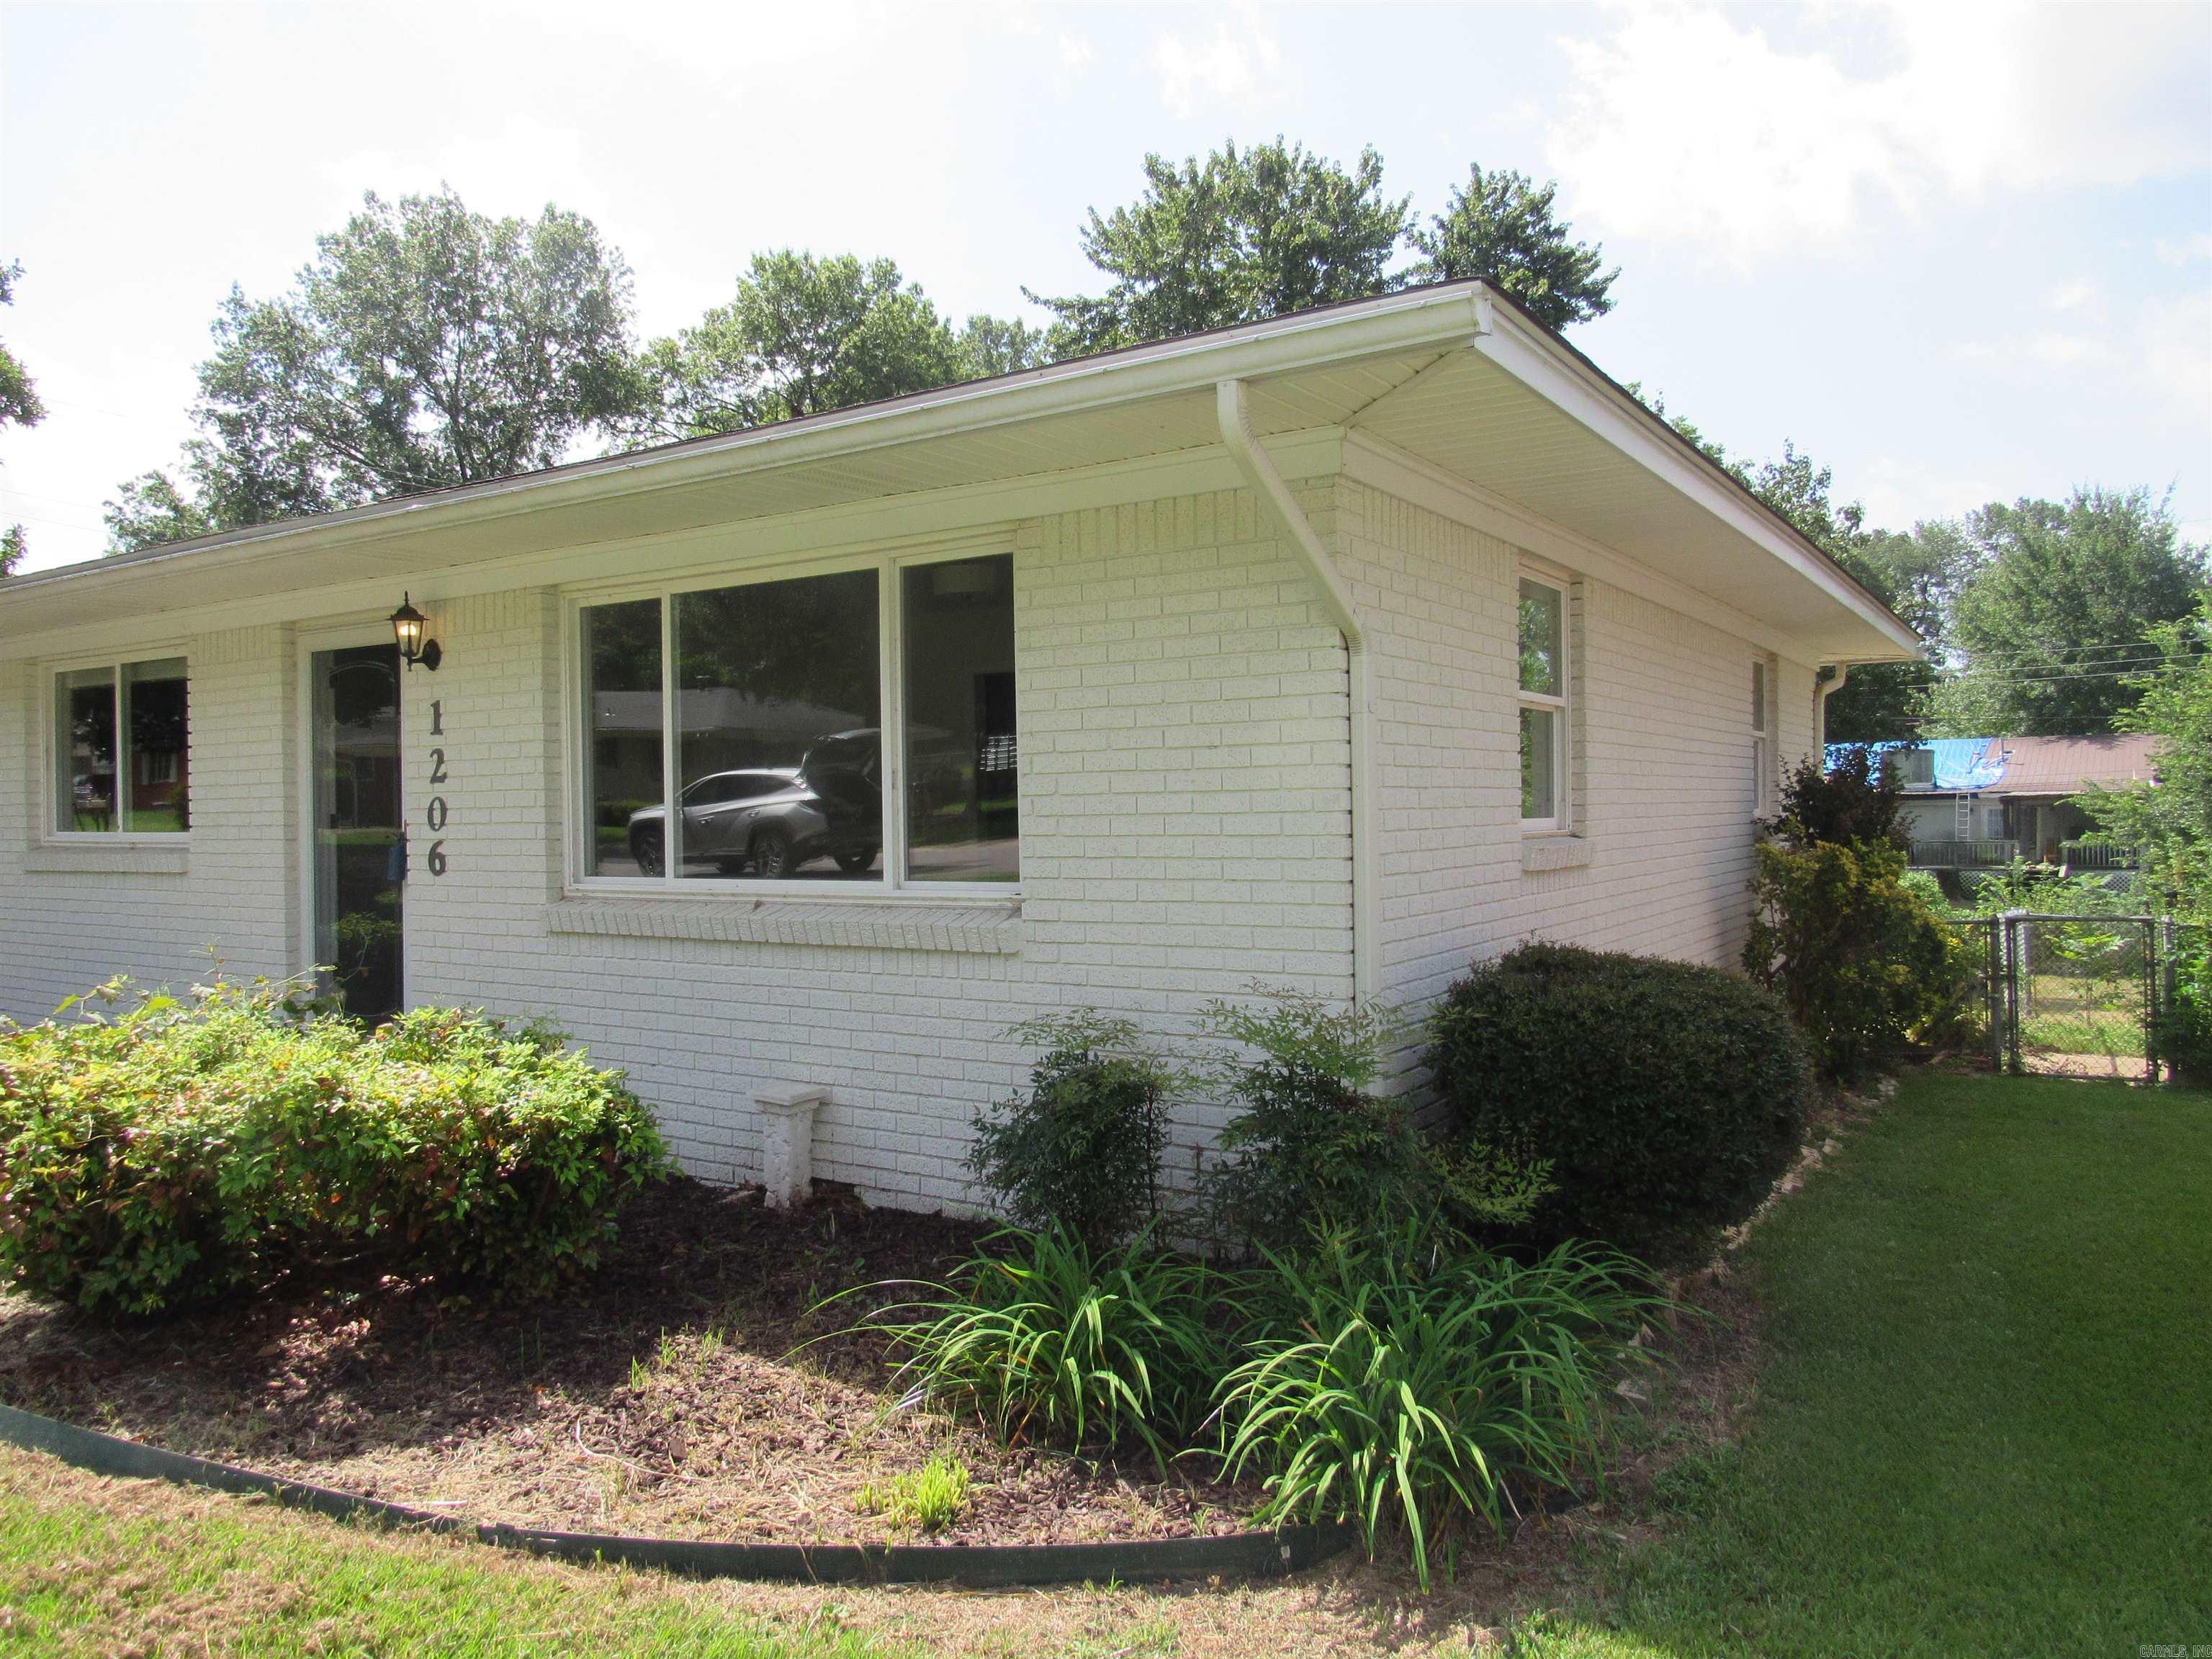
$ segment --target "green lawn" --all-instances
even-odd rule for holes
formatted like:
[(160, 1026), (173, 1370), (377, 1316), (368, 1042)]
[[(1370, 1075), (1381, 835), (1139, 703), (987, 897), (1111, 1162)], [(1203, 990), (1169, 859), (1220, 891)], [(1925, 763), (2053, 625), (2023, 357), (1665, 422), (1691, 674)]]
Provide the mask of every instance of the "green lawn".
[[(562, 1567), (453, 1542), (357, 1533), (317, 1518), (143, 1482), (100, 1482), (26, 1455), (0, 1451), (0, 1654), (201, 1651), (231, 1654), (850, 1656), (874, 1652), (836, 1620), (907, 1634), (933, 1652), (1208, 1659), (1258, 1652), (1464, 1654), (1472, 1627), (1510, 1624), (1512, 1607), (1548, 1607), (1511, 1634), (1510, 1651), (1553, 1659), (1691, 1659), (1692, 1656), (2095, 1655), (2130, 1659), (2145, 1646), (2212, 1644), (2212, 1097), (2059, 1079), (1917, 1077), (1756, 1231), (1741, 1266), (1767, 1310), (1759, 1391), (1738, 1449), (1674, 1468), (1661, 1487), (1672, 1514), (1505, 1590), (1467, 1586), (1427, 1599), (1345, 1563), (1293, 1583), (1156, 1595), (1132, 1588), (993, 1597), (938, 1591), (777, 1591)], [(1597, 1511), (1601, 1539), (1622, 1518)]]
[(1689, 1514), (1675, 1531), (1603, 1563), (1600, 1595), (1524, 1634), (1521, 1652), (1547, 1656), (2134, 1655), (2143, 1644), (2212, 1644), (2212, 1097), (2066, 1080), (1918, 1077), (1753, 1238), (1750, 1267), (1769, 1316), (1759, 1400), (1740, 1450), (1680, 1473), (1666, 1488)]
[(358, 1530), (252, 1501), (143, 1482), (99, 1480), (31, 1454), (0, 1449), (0, 1655), (208, 1654), (268, 1656), (434, 1656), (442, 1659), (532, 1659), (533, 1655), (708, 1656), (714, 1659), (857, 1659), (899, 1652), (836, 1629), (781, 1628), (731, 1608), (716, 1587), (627, 1572), (570, 1568), (492, 1551), (473, 1542)]

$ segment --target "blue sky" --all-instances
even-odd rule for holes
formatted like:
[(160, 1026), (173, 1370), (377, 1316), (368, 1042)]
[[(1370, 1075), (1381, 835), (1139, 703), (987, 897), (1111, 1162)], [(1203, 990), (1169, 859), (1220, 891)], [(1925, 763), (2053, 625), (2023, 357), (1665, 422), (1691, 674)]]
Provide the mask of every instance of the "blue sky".
[(230, 285), (274, 294), (360, 198), (451, 185), (481, 211), (528, 214), (551, 200), (592, 217), (633, 265), (641, 330), (668, 332), (723, 299), (751, 251), (785, 245), (891, 256), (948, 311), (1020, 312), (1022, 285), (1052, 293), (1095, 285), (1075, 239), (1084, 209), (1129, 200), (1146, 149), (1179, 155), (1283, 134), (1341, 159), (1376, 147), (1391, 188), (1435, 210), (1472, 161), (1559, 179), (1561, 208), (1622, 267), (1615, 312), (1571, 337), (1617, 379), (1640, 380), (1734, 450), (1764, 458), (1792, 439), (1889, 525), (2087, 483), (2168, 489), (2191, 536), (2212, 540), (2212, 6), (1240, 7), (476, 5), (84, 6), (0, 3), (0, 253), (26, 270), (0, 333), (34, 373), (52, 412), (40, 428), (0, 435), (0, 521), (26, 524), (35, 568), (97, 554), (100, 505), (126, 477), (173, 462), (215, 309)]

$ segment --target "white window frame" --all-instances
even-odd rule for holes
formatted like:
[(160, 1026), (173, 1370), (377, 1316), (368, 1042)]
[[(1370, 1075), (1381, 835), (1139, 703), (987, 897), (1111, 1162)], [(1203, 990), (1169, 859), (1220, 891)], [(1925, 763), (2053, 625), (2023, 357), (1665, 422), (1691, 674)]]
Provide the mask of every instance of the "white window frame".
[(1751, 713), (1752, 761), (1754, 775), (1754, 790), (1750, 816), (1754, 821), (1771, 816), (1775, 809), (1775, 769), (1772, 735), (1776, 690), (1774, 665), (1771, 658), (1760, 657), (1753, 659), (1753, 689)]
[[(579, 586), (564, 594), (562, 705), (567, 763), (562, 781), (566, 888), (578, 895), (650, 896), (660, 900), (748, 898), (855, 902), (1019, 900), (1022, 883), (915, 880), (907, 875), (908, 834), (902, 783), (907, 770), (902, 608), (903, 573), (908, 568), (1015, 554), (1009, 540), (994, 538), (966, 545), (844, 554), (768, 565), (727, 567), (639, 581)], [(586, 677), (582, 655), (581, 614), (587, 608), (649, 599), (660, 603), (663, 811), (673, 817), (677, 773), (672, 600), (680, 594), (866, 570), (878, 573), (878, 688), (882, 758), (883, 875), (877, 880), (792, 878), (781, 880), (683, 875), (673, 858), (661, 877), (607, 876), (590, 872), (594, 809), (580, 793), (590, 773), (590, 732), (580, 708)], [(1017, 793), (1022, 788), (1017, 750)]]
[[(121, 829), (124, 797), (130, 784), (125, 774), (132, 757), (122, 707), (123, 672), (129, 665), (178, 659), (185, 663), (187, 727), (185, 754), (187, 768), (196, 736), (191, 714), (193, 670), (189, 653), (184, 641), (133, 646), (127, 653), (110, 652), (45, 660), (39, 663), (41, 738), (36, 750), (40, 758), (40, 781), (33, 795), (40, 814), (40, 839), (43, 843), (71, 846), (179, 848), (189, 845), (193, 830), (131, 831)], [(63, 674), (101, 668), (110, 672), (117, 726), (115, 829), (103, 831), (59, 829), (62, 761), (58, 743), (58, 708), (56, 683)]]
[[(1516, 690), (1516, 796), (1517, 793), (1520, 710), (1546, 708), (1553, 714), (1553, 813), (1545, 817), (1521, 817), (1519, 820), (1523, 836), (1556, 836), (1571, 832), (1573, 823), (1570, 732), (1571, 705), (1573, 680), (1572, 621), (1573, 579), (1566, 574), (1523, 560), (1516, 563), (1514, 576), (1514, 608), (1513, 655)], [(1559, 695), (1528, 691), (1519, 684), (1519, 587), (1524, 582), (1547, 588), (1559, 596)]]

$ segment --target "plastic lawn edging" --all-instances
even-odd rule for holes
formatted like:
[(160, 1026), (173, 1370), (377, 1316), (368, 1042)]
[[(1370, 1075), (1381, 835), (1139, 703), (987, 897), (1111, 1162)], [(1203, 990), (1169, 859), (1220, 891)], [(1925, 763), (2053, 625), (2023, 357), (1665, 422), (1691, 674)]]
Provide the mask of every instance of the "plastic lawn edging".
[(626, 1565), (702, 1577), (870, 1584), (942, 1583), (981, 1586), (1286, 1575), (1329, 1559), (1349, 1546), (1353, 1530), (1346, 1522), (1206, 1537), (1021, 1546), (777, 1545), (643, 1538), (552, 1531), (482, 1523), (168, 1451), (0, 1405), (0, 1438), (101, 1475), (164, 1480), (229, 1492), (257, 1494), (334, 1518), (474, 1538), (485, 1545), (588, 1565)]

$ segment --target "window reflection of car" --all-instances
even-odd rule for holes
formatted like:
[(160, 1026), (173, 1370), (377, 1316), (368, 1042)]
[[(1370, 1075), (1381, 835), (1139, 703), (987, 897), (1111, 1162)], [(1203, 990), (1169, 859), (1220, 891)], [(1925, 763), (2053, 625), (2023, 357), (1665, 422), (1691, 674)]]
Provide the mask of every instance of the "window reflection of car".
[[(881, 811), (879, 748), (874, 731), (842, 733), (817, 742), (797, 768), (757, 768), (714, 773), (687, 785), (681, 796), (684, 863), (712, 865), (724, 876), (751, 875), (770, 880), (794, 874), (805, 864), (827, 856), (847, 873), (859, 873), (872, 866), (879, 849)], [(628, 833), (631, 852), (643, 874), (659, 876), (666, 867), (665, 808), (653, 805), (630, 815)]]

